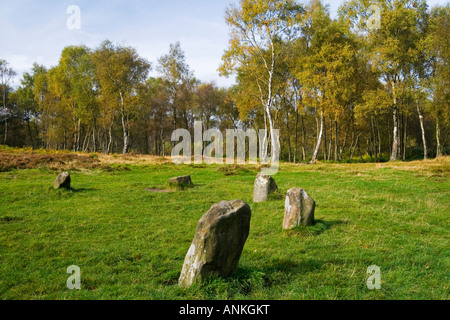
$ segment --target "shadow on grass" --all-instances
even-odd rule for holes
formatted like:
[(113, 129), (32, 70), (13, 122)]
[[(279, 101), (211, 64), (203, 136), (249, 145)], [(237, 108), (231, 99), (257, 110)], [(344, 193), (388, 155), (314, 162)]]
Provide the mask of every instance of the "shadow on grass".
[(268, 201), (271, 201), (284, 200), (286, 196), (286, 194), (281, 192), (282, 191), (280, 191), (273, 193), (269, 194)]
[(309, 227), (300, 226), (291, 230), (286, 231), (287, 236), (291, 237), (298, 236), (305, 236), (316, 237), (321, 235), (327, 231), (337, 226), (342, 225), (346, 225), (350, 222), (339, 220), (333, 221), (315, 220), (314, 224)]
[(194, 183), (196, 184), (192, 184), (189, 188), (189, 189), (193, 189), (195, 188), (208, 186), (208, 184), (200, 183)]
[(225, 166), (220, 166), (217, 170), (217, 171), (222, 173), (226, 176), (255, 175), (258, 171), (255, 167), (251, 167), (240, 165), (223, 165)]
[(21, 222), (25, 219), (22, 217), (16, 217), (6, 216), (4, 217), (0, 217), (0, 224), (3, 223), (8, 223)]
[(75, 193), (83, 193), (88, 192), (99, 191), (99, 189), (93, 188), (80, 188), (74, 189), (76, 188), (72, 188), (69, 190), (67, 190), (72, 192)]
[(255, 292), (260, 292), (275, 286), (282, 286), (292, 281), (292, 278), (298, 276), (299, 273), (303, 274), (316, 271), (321, 269), (323, 264), (315, 260), (294, 261), (290, 260), (276, 260), (260, 267), (251, 268), (247, 267), (240, 267), (234, 275), (226, 278), (212, 278), (208, 279), (203, 283), (195, 286), (199, 289), (210, 299), (215, 299), (215, 294), (219, 291), (227, 291), (230, 299), (237, 295), (242, 295), (247, 296)]
[(272, 261), (264, 265), (259, 268), (239, 268), (237, 273), (232, 277), (240, 282), (245, 282), (255, 277), (255, 275), (262, 276), (264, 280), (265, 286), (271, 286), (275, 282), (279, 283), (279, 279), (275, 281), (277, 277), (273, 277), (273, 275), (282, 275), (286, 280), (291, 276), (300, 274), (298, 273), (303, 273), (313, 272), (318, 270), (322, 268), (322, 263), (318, 261), (309, 259), (300, 261), (295, 261), (283, 259), (279, 260)]
[(170, 182), (167, 188), (167, 189), (173, 192), (177, 192), (186, 191), (192, 189), (193, 189), (198, 185), (190, 184), (170, 184)]

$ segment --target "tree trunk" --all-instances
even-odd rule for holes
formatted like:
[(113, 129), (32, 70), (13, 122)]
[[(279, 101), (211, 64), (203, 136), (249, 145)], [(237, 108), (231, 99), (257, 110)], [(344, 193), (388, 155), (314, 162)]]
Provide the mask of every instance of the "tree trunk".
[[(176, 131), (177, 129), (177, 124), (178, 120), (177, 113), (177, 108), (175, 104), (175, 102), (173, 102), (172, 110), (173, 114), (173, 130)], [(172, 147), (174, 147), (176, 146), (176, 142), (172, 142)], [(175, 98), (174, 99), (175, 101)]]
[(395, 79), (391, 81), (394, 108), (393, 113), (393, 126), (394, 128), (392, 146), (392, 151), (390, 160), (395, 161), (399, 160), (400, 152), (400, 134), (399, 129), (400, 125), (399, 124), (399, 111), (397, 98), (396, 85), (396, 81)]
[(327, 161), (328, 157), (327, 152), (328, 143), (327, 142), (327, 129), (326, 120), (324, 116), (322, 114), (322, 120), (321, 121), (323, 125), (323, 130), (322, 134), (323, 142), (323, 149), (324, 161)]
[[(347, 145), (348, 138), (350, 129), (352, 125), (351, 123), (352, 121), (348, 124), (346, 131), (346, 132), (343, 143), (340, 148), (339, 157), (339, 161), (342, 162), (343, 160), (343, 154)], [(351, 148), (350, 149), (351, 151)]]
[(291, 137), (289, 123), (289, 112), (287, 112), (286, 115), (286, 121), (287, 133), (288, 145), (289, 159), (289, 163), (291, 163), (292, 157), (291, 141)]
[(163, 148), (165, 144), (164, 141), (164, 136), (163, 127), (161, 127), (160, 134), (160, 147), (159, 147), (160, 149), (159, 154), (163, 156), (164, 156), (164, 148)]
[(35, 141), (36, 147), (41, 146), (43, 142), (42, 139), (39, 138), (39, 128), (37, 124), (35, 122), (34, 127), (35, 135), (35, 139), (36, 143)]
[(67, 145), (66, 142), (66, 130), (64, 130), (63, 133), (63, 150), (66, 150)]
[[(392, 130), (390, 122), (390, 117), (388, 117), (388, 121), (387, 125), (388, 131), (388, 144), (389, 148), (392, 148), (393, 142), (392, 144), (391, 134)], [(392, 149), (389, 149), (389, 153), (391, 156), (392, 152)]]
[(124, 98), (122, 93), (120, 93), (121, 103), (121, 118), (123, 133), (123, 154), (127, 154), (129, 149), (129, 137), (128, 133), (127, 124), (125, 116), (126, 116), (125, 113)]
[(356, 141), (352, 147), (350, 151), (350, 159), (352, 159), (356, 150), (356, 149), (359, 144), (359, 140), (361, 135), (362, 135), (361, 133), (357, 136)]
[(400, 148), (399, 141), (399, 111), (398, 106), (394, 107), (393, 118), (393, 123), (394, 127), (393, 138), (392, 152), (390, 160), (393, 161), (397, 161), (399, 157), (399, 146)]
[(267, 114), (268, 113), (264, 112), (264, 126), (265, 132), (263, 140), (261, 145), (261, 140), (260, 143), (260, 159), (261, 163), (266, 164), (267, 164), (268, 160), (268, 147), (269, 149), (268, 141), (268, 137), (267, 118)]
[(7, 86), (7, 84), (3, 84), (3, 109), (5, 112), (5, 119), (4, 138), (4, 145), (8, 144), (7, 143), (8, 127), (8, 111), (6, 105)]
[(297, 163), (298, 141), (298, 133), (299, 115), (299, 110), (296, 110), (296, 116), (295, 133), (295, 140), (294, 157), (294, 164)]
[(121, 116), (122, 118), (123, 140), (124, 140), (123, 153), (123, 154), (127, 154), (128, 153), (129, 143), (129, 137), (128, 135), (124, 112), (123, 111)]
[(4, 139), (4, 145), (7, 145), (8, 128), (8, 117), (9, 116), (5, 115), (5, 124)]
[(377, 143), (377, 139), (376, 135), (374, 119), (372, 115), (371, 120), (371, 124), (373, 140), (372, 142), (373, 152), (375, 158), (375, 162), (378, 162), (378, 158)]
[(77, 143), (76, 148), (76, 152), (80, 151), (81, 135), (81, 119), (78, 120), (77, 129), (77, 137), (76, 139)]
[(112, 121), (112, 123), (110, 127), (109, 128), (109, 139), (107, 149), (107, 154), (108, 154), (112, 153), (112, 148), (111, 150), (113, 141), (112, 133), (112, 129), (114, 121)]
[(316, 114), (315, 118), (316, 124), (316, 135), (315, 144), (316, 146), (319, 140), (320, 132), (320, 122), (321, 122), (318, 116)]
[(89, 147), (90, 141), (90, 137), (89, 130), (88, 130), (85, 137), (83, 144), (83, 147), (82, 148), (83, 152), (87, 152)]
[(360, 146), (360, 140), (358, 136), (357, 146), (360, 158), (360, 162), (363, 163), (364, 163), (364, 162)]
[(270, 130), (271, 141), (272, 151), (271, 149), (272, 160), (272, 164), (278, 163), (279, 161), (279, 141), (277, 136), (275, 132), (274, 125), (272, 117), (269, 106), (266, 106), (266, 110), (268, 118)]
[(380, 159), (381, 162), (382, 159), (382, 144), (380, 131), (379, 127), (378, 118), (376, 121), (376, 125), (378, 140), (378, 151)]
[(26, 120), (27, 124), (28, 132), (30, 137), (30, 141), (33, 149), (35, 148), (35, 144), (34, 139), (32, 133), (31, 127), (29, 119)]
[(349, 148), (350, 155), (350, 159), (352, 159), (354, 154), (355, 146), (355, 134), (354, 117), (353, 108), (352, 106), (352, 111), (351, 126), (351, 130), (352, 132), (351, 137), (352, 137), (350, 149)]
[(421, 112), (419, 102), (420, 101), (416, 100), (417, 109), (419, 117), (422, 135), (422, 139), (424, 150), (424, 160), (427, 160), (428, 156), (427, 143), (426, 138), (426, 134), (424, 124), (424, 118)]
[(407, 141), (407, 137), (408, 137), (407, 133), (408, 125), (408, 118), (406, 115), (405, 117), (403, 129), (403, 152), (402, 157), (403, 161), (406, 161)]
[(441, 143), (441, 131), (440, 127), (439, 118), (437, 118), (436, 121), (436, 132), (437, 150), (437, 158), (442, 157), (443, 155), (443, 151)]
[(73, 136), (73, 151), (76, 152), (77, 152), (77, 136), (78, 138), (77, 131), (77, 127), (76, 118), (73, 119), (73, 120), (75, 124)]
[(339, 122), (335, 121), (335, 148), (334, 161), (336, 162), (338, 161), (338, 157), (339, 139), (339, 132), (338, 123)]
[(93, 125), (93, 152), (96, 153), (97, 151), (96, 134), (96, 123), (94, 118)]
[(316, 161), (319, 153), (320, 147), (322, 143), (322, 140), (324, 132), (325, 124), (325, 120), (323, 112), (321, 112), (321, 126), (319, 135), (316, 147), (312, 158), (311, 162), (313, 165)]
[(332, 159), (333, 141), (333, 124), (331, 118), (331, 116), (329, 116), (330, 133), (330, 137), (328, 149), (328, 161), (331, 161)]
[(301, 118), (302, 122), (302, 161), (306, 161), (306, 132), (304, 120), (304, 116), (302, 114)]

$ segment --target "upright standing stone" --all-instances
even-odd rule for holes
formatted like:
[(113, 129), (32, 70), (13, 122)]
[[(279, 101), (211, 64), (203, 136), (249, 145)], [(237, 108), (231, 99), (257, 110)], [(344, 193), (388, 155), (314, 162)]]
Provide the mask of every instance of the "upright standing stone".
[(306, 226), (311, 226), (314, 222), (315, 202), (308, 194), (304, 189), (296, 188), (291, 188), (287, 193), (285, 205), (285, 213), (283, 225), (283, 229), (286, 230), (292, 229), (301, 225)]
[(276, 183), (274, 179), (270, 176), (259, 173), (256, 178), (254, 186), (254, 200), (253, 200), (255, 203), (264, 202), (268, 200), (269, 194), (279, 191)]
[(68, 189), (72, 188), (71, 187), (71, 178), (69, 173), (67, 172), (63, 172), (55, 179), (54, 184), (54, 188), (57, 189), (63, 188)]
[(188, 288), (195, 283), (201, 282), (210, 277), (226, 277), (235, 273), (237, 269), (242, 252), (250, 230), (251, 210), (249, 205), (240, 200), (236, 200), (229, 202), (223, 201), (213, 206), (200, 220), (197, 227), (194, 239), (185, 259), (184, 265), (179, 280), (179, 286)]

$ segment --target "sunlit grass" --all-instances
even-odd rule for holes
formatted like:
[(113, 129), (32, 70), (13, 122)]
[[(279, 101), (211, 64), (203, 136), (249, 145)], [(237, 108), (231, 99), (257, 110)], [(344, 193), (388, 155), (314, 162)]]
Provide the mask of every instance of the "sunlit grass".
[[(252, 200), (253, 184), (257, 171), (256, 167), (192, 166), (176, 166), (169, 164), (134, 165), (131, 158), (112, 171), (86, 170), (72, 172), (73, 191), (52, 190), (55, 170), (35, 169), (0, 173), (0, 299), (449, 299), (449, 222), (450, 194), (447, 159), (429, 163), (397, 164), (365, 164), (298, 166), (284, 164), (275, 179), (281, 194), (272, 196), (269, 202), (254, 204)], [(251, 233), (245, 247), (237, 274), (227, 279), (214, 279), (188, 290), (178, 288), (177, 281), (199, 219), (216, 202), (241, 198), (252, 207)], [(305, 188), (317, 202), (316, 225), (287, 232), (282, 230), (285, 191), (294, 186)], [(156, 193), (145, 189), (164, 189), (170, 177), (190, 174), (196, 187), (180, 192)], [(372, 292), (366, 288), (367, 267), (378, 264), (382, 273), (382, 290)], [(82, 269), (82, 291), (68, 291), (66, 268), (76, 264)]]

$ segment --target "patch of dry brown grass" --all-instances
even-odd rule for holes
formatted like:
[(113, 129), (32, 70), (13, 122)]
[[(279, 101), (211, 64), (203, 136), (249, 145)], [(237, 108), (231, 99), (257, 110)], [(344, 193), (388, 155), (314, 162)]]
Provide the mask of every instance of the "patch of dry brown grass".
[(406, 162), (373, 163), (344, 164), (332, 163), (323, 163), (319, 162), (314, 165), (306, 165), (282, 164), (280, 168), (288, 168), (291, 170), (296, 170), (292, 168), (295, 168), (302, 171), (323, 171), (325, 172), (330, 171), (345, 172), (356, 175), (363, 175), (369, 172), (385, 169), (392, 169), (402, 171), (410, 171), (415, 172), (419, 175), (435, 177), (445, 177), (450, 178), (450, 157), (447, 156), (429, 160)]
[(29, 152), (11, 154), (0, 152), (0, 172), (9, 171), (15, 169), (26, 169), (47, 168), (53, 170), (66, 170), (89, 169), (101, 169), (105, 168), (100, 162), (99, 160), (87, 155), (76, 154), (68, 153), (40, 154)]
[(126, 165), (147, 165), (164, 164), (168, 164), (172, 163), (170, 158), (145, 155), (137, 155), (133, 154), (119, 155), (116, 154), (112, 155), (98, 154), (98, 158), (101, 163), (107, 165), (117, 164)]
[[(31, 169), (44, 167), (54, 170), (100, 169), (111, 170), (111, 166), (116, 165), (122, 166), (133, 165), (161, 165), (173, 163), (171, 157), (161, 157), (145, 155), (128, 154), (124, 155), (115, 154), (111, 155), (99, 154), (75, 153), (67, 151), (43, 150), (44, 149), (35, 150), (28, 148), (22, 149), (0, 146), (0, 171), (8, 171), (14, 169)], [(357, 175), (363, 175), (369, 172), (384, 169), (389, 169), (409, 171), (413, 171), (420, 175), (435, 177), (443, 177), (450, 178), (450, 156), (429, 160), (406, 162), (353, 164), (323, 163), (319, 162), (314, 165), (303, 165), (287, 163), (281, 163), (281, 169), (308, 171), (342, 171)], [(225, 173), (232, 175), (240, 170), (254, 170), (259, 171), (262, 166), (238, 166), (225, 166), (219, 169)]]
[(171, 163), (170, 158), (157, 157), (144, 155), (136, 155), (132, 154), (122, 155), (112, 154), (114, 155), (96, 154), (98, 153), (90, 154), (80, 152), (76, 153), (68, 151), (60, 151), (44, 149), (20, 148), (12, 148), (4, 146), (0, 146), (0, 172), (9, 171), (15, 169), (26, 169), (47, 168), (51, 170), (66, 170), (101, 169), (110, 171), (112, 165), (118, 165), (117, 170), (127, 165), (145, 165), (164, 164)]
[(413, 171), (420, 175), (433, 176), (445, 177), (450, 178), (450, 157), (441, 157), (436, 159), (408, 162), (399, 162), (383, 164), (383, 167), (391, 168), (397, 170)]

